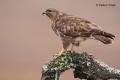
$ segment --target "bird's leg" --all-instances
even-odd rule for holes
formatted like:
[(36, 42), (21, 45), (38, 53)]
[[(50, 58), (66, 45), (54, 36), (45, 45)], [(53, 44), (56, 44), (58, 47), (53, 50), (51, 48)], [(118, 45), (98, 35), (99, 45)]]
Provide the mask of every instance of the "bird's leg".
[(54, 55), (57, 56), (61, 56), (63, 53), (64, 55), (65, 49), (61, 48), (63, 49), (56, 54)]
[(75, 46), (71, 43), (68, 49), (67, 50), (67, 51), (71, 51), (73, 54), (74, 50), (73, 47)]

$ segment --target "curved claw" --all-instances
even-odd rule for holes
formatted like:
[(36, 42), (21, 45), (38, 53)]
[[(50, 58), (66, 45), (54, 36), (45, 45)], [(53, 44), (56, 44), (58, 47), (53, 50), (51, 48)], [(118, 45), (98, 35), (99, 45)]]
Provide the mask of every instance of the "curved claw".
[(56, 56), (60, 56), (64, 54), (65, 52), (65, 50), (63, 49), (56, 54), (54, 55)]

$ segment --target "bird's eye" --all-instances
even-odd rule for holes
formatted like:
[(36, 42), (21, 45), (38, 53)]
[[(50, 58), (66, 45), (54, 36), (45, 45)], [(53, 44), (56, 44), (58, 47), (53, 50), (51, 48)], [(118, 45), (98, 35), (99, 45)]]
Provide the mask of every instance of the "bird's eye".
[(52, 10), (47, 10), (47, 12), (52, 12)]

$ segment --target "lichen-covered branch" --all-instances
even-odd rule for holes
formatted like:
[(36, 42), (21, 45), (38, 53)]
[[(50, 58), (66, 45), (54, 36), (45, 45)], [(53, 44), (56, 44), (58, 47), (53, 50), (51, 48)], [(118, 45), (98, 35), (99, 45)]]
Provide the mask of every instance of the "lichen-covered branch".
[(115, 79), (120, 80), (120, 70), (116, 69), (110, 67), (104, 63), (98, 60), (91, 55), (89, 55), (85, 52), (81, 53), (72, 52), (74, 53), (72, 53), (69, 51), (67, 52), (63, 55), (55, 58), (47, 64), (45, 64), (42, 68), (42, 75), (41, 80), (59, 80), (60, 74), (69, 69), (73, 69), (74, 71), (73, 70), (74, 76), (74, 78), (84, 79), (91, 80), (102, 80)]

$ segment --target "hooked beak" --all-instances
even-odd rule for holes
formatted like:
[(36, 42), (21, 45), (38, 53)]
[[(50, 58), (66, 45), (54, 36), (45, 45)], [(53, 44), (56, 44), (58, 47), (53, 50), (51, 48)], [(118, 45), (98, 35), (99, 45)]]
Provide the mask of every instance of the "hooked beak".
[(43, 12), (42, 15), (45, 15), (46, 13), (47, 12)]

